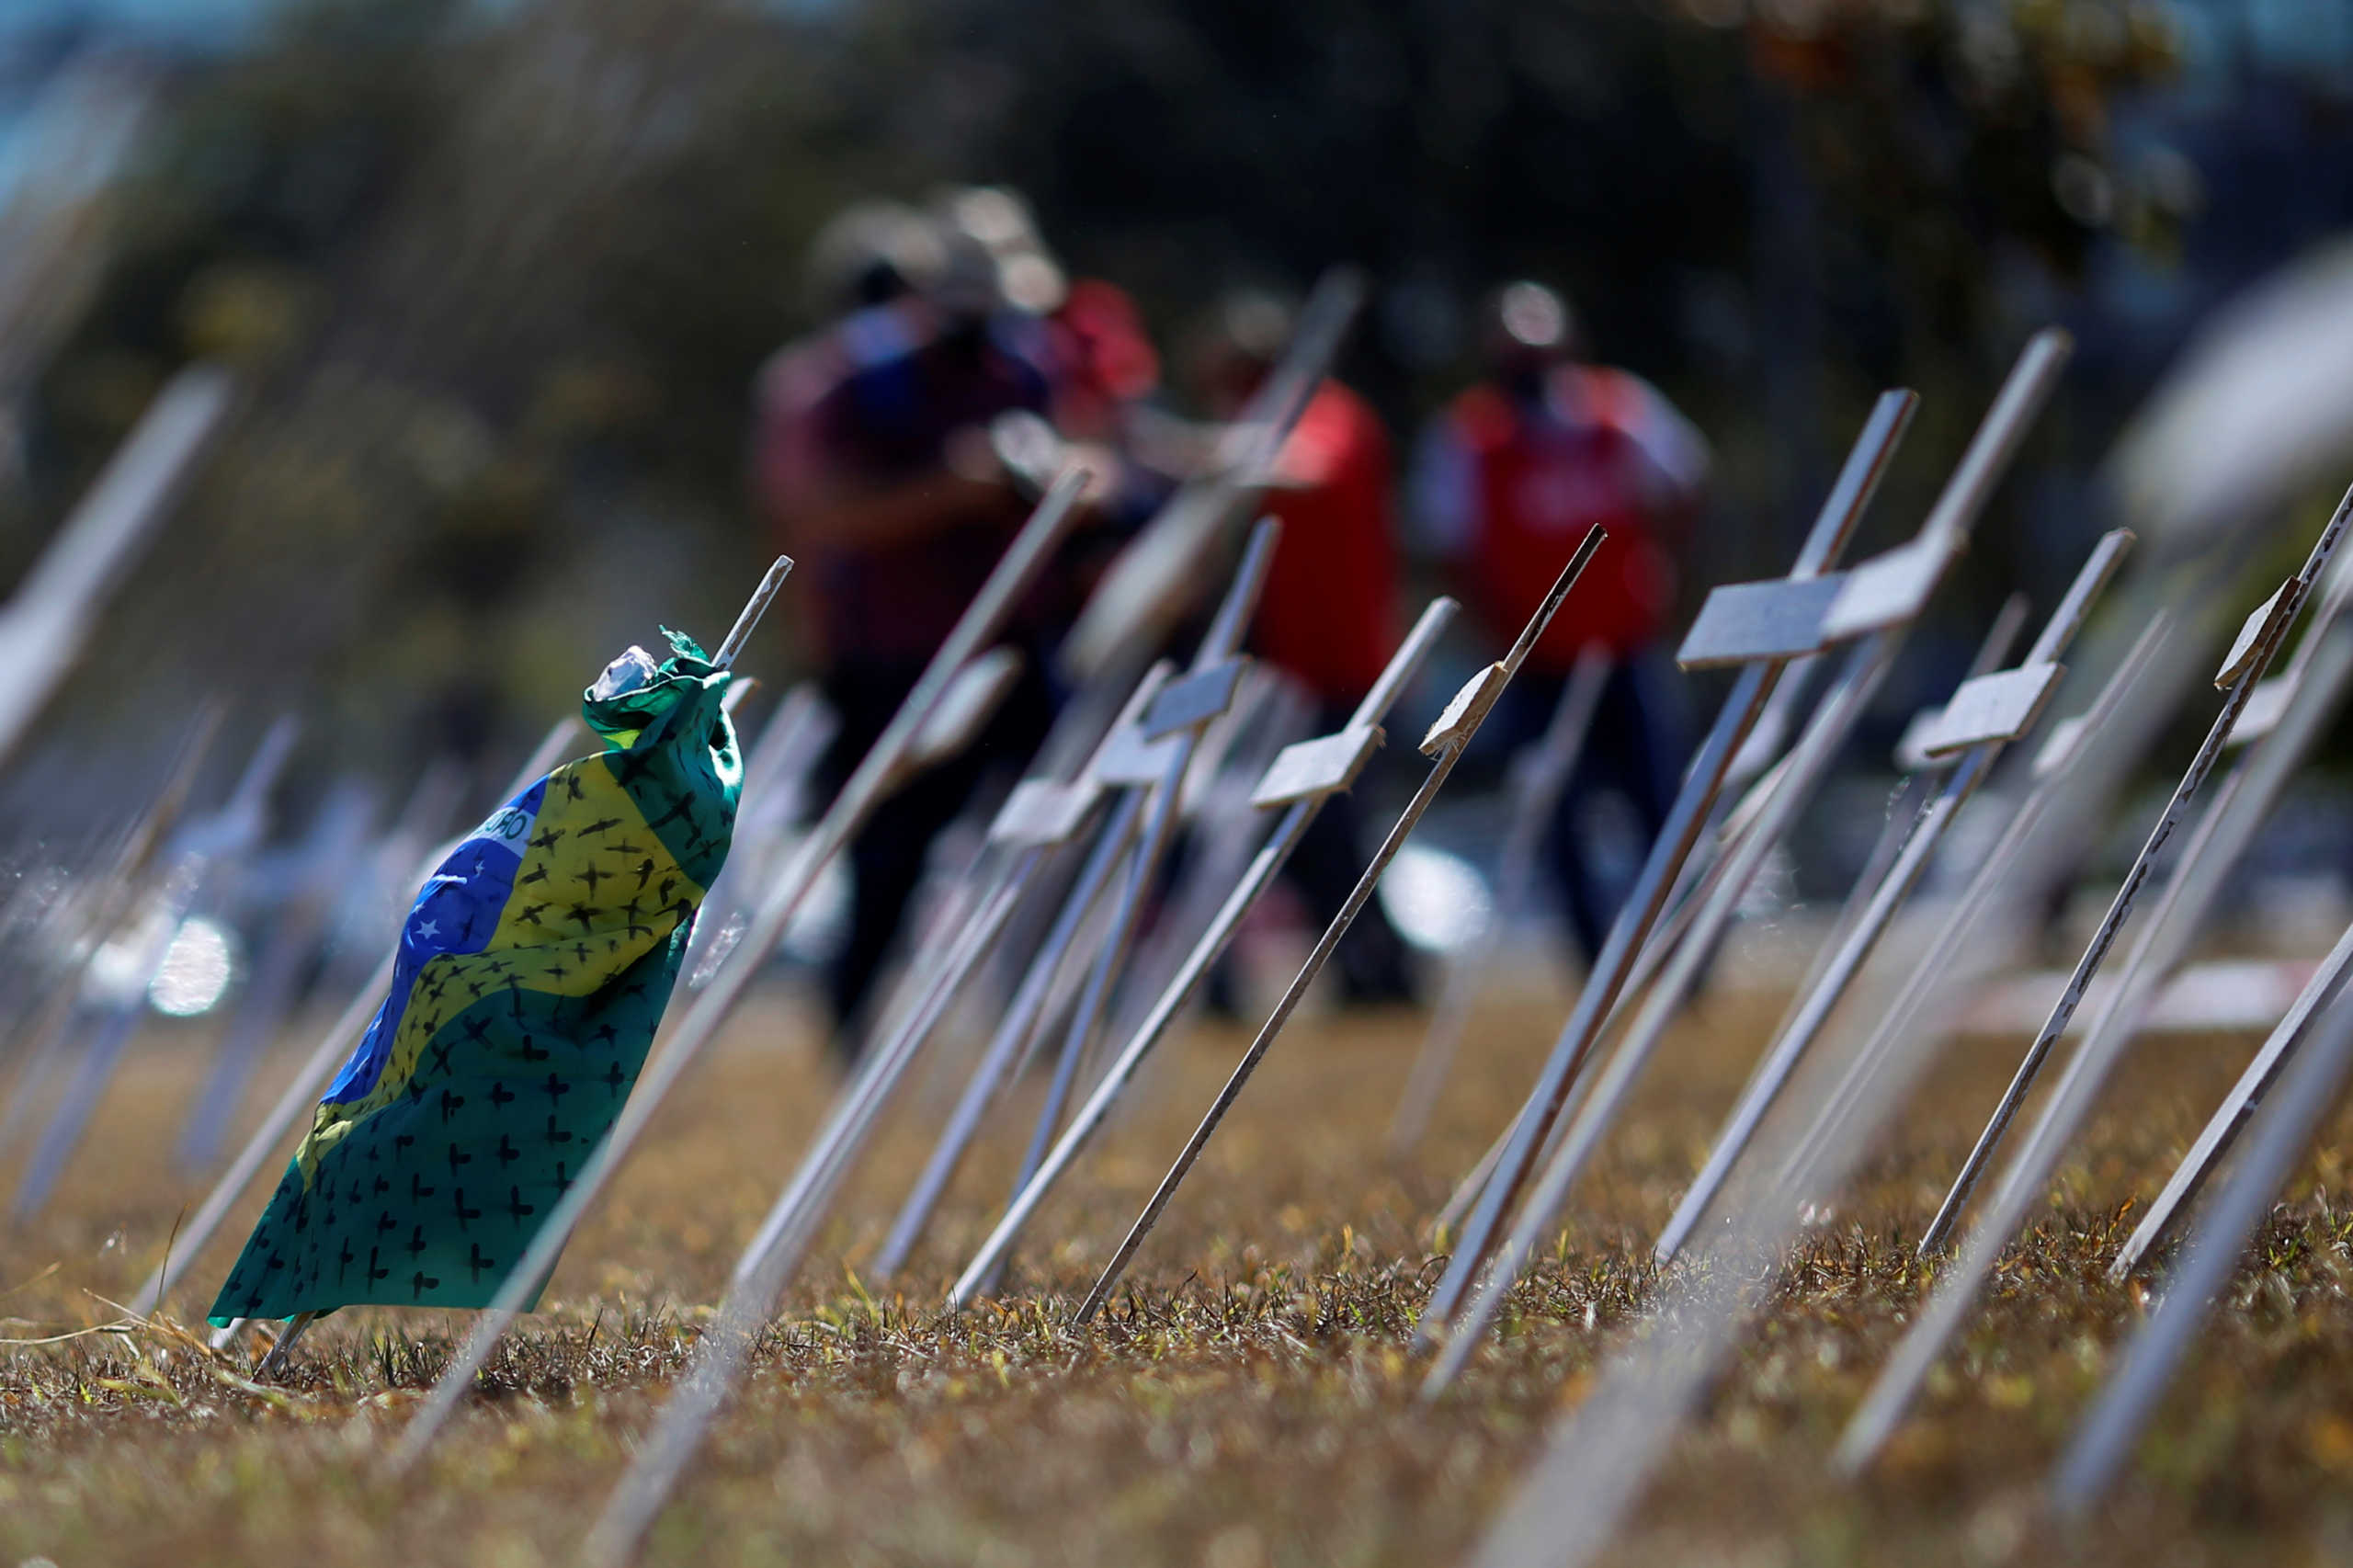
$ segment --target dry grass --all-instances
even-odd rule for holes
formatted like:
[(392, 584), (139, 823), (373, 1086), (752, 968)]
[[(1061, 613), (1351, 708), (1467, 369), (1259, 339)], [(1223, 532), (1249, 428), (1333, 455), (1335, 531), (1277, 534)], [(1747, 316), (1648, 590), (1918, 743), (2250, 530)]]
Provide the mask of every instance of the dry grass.
[[(1654, 1287), (1645, 1251), (1773, 1016), (1770, 999), (1721, 995), (1685, 1025), (1564, 1235), (1460, 1390), (1425, 1407), (1403, 1344), (1436, 1265), (1422, 1226), (1523, 1087), (1561, 1010), (1529, 1003), (1487, 1017), (1423, 1156), (1400, 1168), (1382, 1157), (1381, 1133), (1421, 1026), (1404, 1015), (1302, 1026), (1279, 1046), (1094, 1333), (1071, 1333), (1065, 1318), (1238, 1048), (1232, 1031), (1198, 1030), (1143, 1082), (1148, 1098), (1044, 1213), (1003, 1302), (949, 1320), (934, 1304), (1001, 1193), (1011, 1149), (995, 1146), (967, 1176), (930, 1247), (894, 1291), (869, 1289), (855, 1276), (920, 1153), (912, 1126), (892, 1130), (771, 1330), (754, 1379), (651, 1545), (659, 1562), (1400, 1564), (1453, 1561), (1501, 1503), (1544, 1428)], [(1923, 1286), (1906, 1248), (2007, 1067), (2007, 1041), (1961, 1050), (1844, 1214), (1811, 1236), (1771, 1311), (1620, 1543), (1623, 1562), (2080, 1561), (2162, 1563), (2340, 1557), (2353, 1530), (2353, 1324), (2343, 1293), (2348, 1229), (2336, 1142), (2302, 1175), (2100, 1530), (2082, 1540), (2042, 1534), (2030, 1494), (2141, 1305), (2101, 1276), (2123, 1204), (2151, 1192), (2252, 1042), (2165, 1040), (2143, 1049), (2144, 1081), (2116, 1097), (2039, 1227), (2011, 1256), (1995, 1297), (1877, 1472), (1859, 1488), (1829, 1481), (1820, 1460)], [(258, 1389), (167, 1322), (0, 1352), (0, 1562), (538, 1563), (568, 1560), (830, 1089), (786, 1010), (753, 1016), (679, 1098), (432, 1461), (396, 1489), (369, 1468), (463, 1324), (449, 1315), (351, 1311), (321, 1324), (283, 1388)], [(136, 1058), (105, 1111), (106, 1141), (72, 1172), (51, 1216), (0, 1241), (0, 1332), (22, 1338), (108, 1322), (191, 1196), (162, 1159), (194, 1068), (183, 1042)], [(208, 1290), (237, 1236), (228, 1236), (196, 1273)]]

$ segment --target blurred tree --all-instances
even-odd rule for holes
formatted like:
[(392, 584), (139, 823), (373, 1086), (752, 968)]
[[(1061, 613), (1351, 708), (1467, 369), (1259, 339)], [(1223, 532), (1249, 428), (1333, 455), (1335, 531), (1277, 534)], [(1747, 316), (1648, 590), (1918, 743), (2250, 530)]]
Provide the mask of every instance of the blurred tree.
[[(186, 517), (134, 586), (106, 664), (127, 701), (168, 669), (166, 701), (227, 675), (273, 701), (331, 689), (353, 765), (394, 771), (445, 715), (448, 744), (517, 744), (611, 649), (660, 618), (718, 626), (759, 553), (740, 487), (746, 386), (762, 357), (812, 323), (799, 286), (801, 244), (835, 205), (870, 191), (915, 196), (942, 180), (1004, 180), (1024, 187), (1074, 267), (1129, 285), (1164, 330), (1235, 281), (1302, 281), (1336, 259), (1370, 266), (1382, 287), (1350, 369), (1393, 419), (1412, 420), (1460, 381), (1461, 304), (1499, 277), (1533, 272), (1567, 285), (1601, 354), (1660, 379), (1719, 442), (1721, 497), (1702, 580), (1775, 569), (1873, 391), (1901, 381), (1929, 393), (1927, 418), (1881, 512), (1893, 529), (1952, 455), (2030, 320), (2118, 225), (2162, 250), (2167, 232), (2109, 144), (2113, 104), (2163, 74), (2167, 36), (2150, 0), (881, 0), (792, 8), (740, 0), (529, 0), (490, 10), (450, 0), (295, 0), (256, 51), (189, 69), (125, 209), (133, 216), (81, 327), (41, 386), (53, 476), (85, 477), (174, 361), (199, 352), (239, 360), (255, 381), (250, 408)], [(2045, 453), (2086, 467), (2117, 416), (2096, 394), (2060, 412)], [(1985, 551), (1984, 593), (2006, 588), (2005, 551)], [(51, 483), (30, 506), (52, 519), (75, 483)]]

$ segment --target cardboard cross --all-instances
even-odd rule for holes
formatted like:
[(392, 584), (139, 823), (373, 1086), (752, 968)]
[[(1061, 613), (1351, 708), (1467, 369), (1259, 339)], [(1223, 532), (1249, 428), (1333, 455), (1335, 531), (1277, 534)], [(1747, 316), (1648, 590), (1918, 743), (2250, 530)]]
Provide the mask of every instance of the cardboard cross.
[(2246, 1151), (2176, 1270), (2155, 1312), (2144, 1322), (2053, 1473), (2049, 1488), (2052, 1508), (2063, 1520), (2081, 1522), (2125, 1461), (2177, 1364), (2198, 1342), (2200, 1327), (2237, 1267), (2251, 1236), (2342, 1096), (2353, 1065), (2353, 999), (2339, 995), (2317, 1027), (2313, 1042), (2287, 1070), (2276, 1094), (2257, 1115)]
[[(593, 1563), (626, 1562), (670, 1495), (728, 1396), (785, 1278), (795, 1239), (805, 1239), (805, 1225), (798, 1238), (779, 1237), (786, 1244), (747, 1252), (714, 1325), (591, 1533), (583, 1555)], [(1153, 780), (1155, 807), (1174, 813), (1172, 799), (1199, 726), (1214, 714), (1185, 687), (1223, 670), (1272, 545), (1273, 533), (1263, 527), (1228, 608), (1240, 607), (1205, 639), (1201, 671), (1153, 695), (1131, 740), (1112, 744), (1108, 772)], [(1068, 1162), (1070, 1149), (1099, 1122), (1103, 1108), (1142, 1054), (1133, 1040), (1030, 1182), (1018, 1193), (999, 1233), (1006, 1242), (1044, 1187)], [(1446, 620), (1438, 602), (1401, 653), (1359, 715), (1367, 752), (1380, 742), (1377, 718), (1395, 698)], [(1139, 740), (1147, 748), (1176, 739), (1160, 773), (1120, 761)], [(1205, 939), (1180, 981), (1188, 992), (1223, 944)], [(966, 1275), (967, 1283), (983, 1277), (1005, 1255), (1001, 1244), (984, 1250)], [(1354, 777), (1363, 759), (1327, 756), (1325, 776)], [(1281, 861), (1262, 852), (1252, 871), (1266, 869), (1256, 886), (1262, 891)], [(1226, 937), (1250, 902), (1238, 891), (1225, 907), (1235, 914), (1225, 925)], [(1321, 795), (1291, 807), (1290, 816), (1304, 825)], [(1155, 1011), (1144, 1045), (1164, 1027), (1174, 1007)]]
[[(2163, 979), (2182, 961), (2226, 879), (2344, 695), (2353, 664), (2353, 630), (2317, 619), (2304, 648), (2320, 652), (2316, 662), (2301, 656), (2291, 676), (2296, 693), (2271, 734), (2251, 752), (2200, 815), (2109, 997), (2094, 1019), (1955, 1261), (1938, 1273), (1934, 1290), (1847, 1428), (1836, 1451), (1836, 1463), (1852, 1473), (1869, 1463), (1893, 1431), (1953, 1335), (1966, 1320), (2003, 1247), (2023, 1223), (2137, 1030)], [(2266, 1046), (2298, 1037), (2335, 979), (2353, 959), (2353, 932), (2347, 932), (2305, 989)], [(2333, 622), (2337, 602), (2321, 612)]]
[[(2040, 403), (2038, 398), (1996, 404), (1953, 477), (1947, 494), (1915, 540), (1857, 569), (1824, 615), (1825, 625), (1866, 628), (1785, 764), (1756, 819), (1732, 851), (1694, 925), (1608, 1062), (1527, 1199), (1479, 1294), (1472, 1298), (1424, 1386), (1430, 1395), (1446, 1387), (1467, 1363), (1501, 1302), (1597, 1153), (1766, 857), (1780, 842), (1832, 764), (1901, 650), (1901, 631), (1922, 608), (1952, 559), (2001, 470), (1979, 460), (1985, 452), (2012, 452)], [(2043, 695), (2056, 680), (2056, 657), (2079, 626), (2093, 597), (2107, 581), (2131, 536), (2120, 532), (2103, 540), (2023, 666)], [(1956, 721), (1944, 732), (1977, 753), (1957, 770), (1945, 799), (1965, 798), (2006, 737), (2033, 716), (2001, 703), (1979, 706), (1981, 736)], [(1966, 686), (1948, 710), (1972, 710)], [(1834, 983), (1842, 986), (1853, 971), (1834, 968)], [(1869, 926), (1858, 933), (1859, 947), (1881, 927)], [(1924, 845), (1910, 871), (1925, 865)], [(2004, 682), (1991, 675), (1972, 686)]]
[[(267, 800), (290, 755), (298, 728), (290, 716), (282, 716), (265, 732), (227, 802), (207, 818), (189, 824), (154, 881), (155, 903), (145, 910), (141, 927), (146, 933), (131, 967), (132, 983), (107, 1007), (91, 1037), (81, 1044), (76, 1072), (26, 1166), (11, 1203), (12, 1218), (21, 1223), (41, 1210), (64, 1167), (83, 1140), (128, 1041), (145, 1016), (150, 987), (166, 961), (181, 926), (193, 913), (221, 896), (220, 877), (233, 873), (260, 845), (267, 832)], [(199, 762), (205, 747), (191, 750), (188, 768)]]
[(1770, 1043), (1698, 1176), (1656, 1244), (1654, 1255), (1663, 1263), (1676, 1255), (1802, 1059), (1930, 864), (1946, 830), (1987, 776), (2007, 743), (2021, 736), (2038, 717), (2064, 668), (2059, 662), (2096, 597), (2110, 578), (2133, 537), (2121, 528), (2106, 536), (2095, 548), (2021, 665), (2013, 670), (1976, 675), (1963, 683), (1945, 706), (1912, 730), (1906, 740), (1928, 762), (1949, 756), (1958, 759), (1935, 799), (1924, 802), (1886, 873), (1855, 889), (1862, 905)]
[[(2270, 729), (2240, 770), (2268, 769), (2263, 781), (2249, 782), (2247, 815), (2266, 812), (2291, 769), (2340, 706), (2353, 668), (2353, 629), (2341, 619), (2353, 585), (2353, 574), (2342, 561), (2331, 580), (2331, 590), (2287, 671), (2258, 685), (2234, 734), (2242, 734), (2259, 719)], [(2353, 932), (2348, 932), (2331, 950), (2249, 1063), (2125, 1243), (2109, 1270), (2111, 1279), (2124, 1279), (2171, 1233), (2239, 1134), (2293, 1051), (2298, 1049), (2324, 996), (2353, 965)]]
[[(1448, 778), (1471, 739), (1548, 626), (1606, 535), (1597, 527), (1587, 534), (1504, 659), (1485, 667), (1460, 688), (1421, 742), (1420, 751), (1434, 758), (1432, 767), (1276, 1006), (1085, 1300), (1074, 1321), (1081, 1325), (1091, 1321), (1296, 1007), (1372, 894), (1383, 872)], [(1260, 799), (1269, 804), (1301, 798), (1283, 789), (1262, 787)]]
[[(1741, 1330), (1750, 1321), (1760, 1274), (1769, 1279), (1797, 1223), (1804, 1196), (1828, 1184), (1836, 1170), (1809, 1168), (1757, 1195), (1733, 1233), (1709, 1240), (1707, 1267), (1671, 1270), (1660, 1282), (1661, 1300), (1645, 1313), (1650, 1322), (1604, 1359), (1592, 1386), (1563, 1418), (1491, 1530), (1467, 1558), (1479, 1568), (1568, 1568), (1595, 1560), (1642, 1494), (1688, 1415), (1719, 1376)], [(2015, 376), (2002, 401), (2039, 396), (2066, 341), (2062, 334), (2039, 335), (2022, 368), (2040, 370), (2022, 385)], [(1845, 1159), (1856, 1144), (1850, 1137), (1831, 1146)], [(1989, 913), (2010, 907), (2006, 897), (1989, 900)], [(2073, 826), (2073, 816), (2057, 812), (2052, 827)], [(1876, 1112), (1881, 1100), (1865, 1100), (1863, 1114)], [(2048, 857), (2027, 860), (2039, 869)]]
[(1251, 801), (1256, 786), (1280, 749), (1312, 733), (1317, 704), (1296, 679), (1269, 665), (1256, 665), (1230, 710), (1205, 737), (1183, 796), (1189, 850), (1120, 986), (1119, 1004), (1105, 1038), (1126, 1040), (1172, 976), (1275, 822)]
[(1582, 649), (1541, 736), (1513, 758), (1506, 781), (1510, 813), (1495, 862), (1495, 893), (1487, 916), (1474, 934), (1449, 958), (1432, 1020), (1392, 1120), (1388, 1142), (1392, 1156), (1408, 1154), (1422, 1138), (1496, 949), (1532, 896), (1543, 841), (1561, 797), (1577, 764), (1614, 660), (1599, 644)]
[(268, 921), (249, 974), (212, 1049), (211, 1061), (201, 1086), (189, 1101), (176, 1151), (175, 1164), (182, 1177), (199, 1179), (215, 1169), (224, 1142), (267, 1048), (278, 1041), (299, 998), (306, 969), (321, 954), (333, 908), (366, 847), (374, 801), (347, 778), (324, 793), (299, 845), (278, 874), (256, 879), (271, 892)]
[(1684, 783), (1563, 1028), (1483, 1183), (1447, 1269), (1427, 1304), (1415, 1339), (1418, 1347), (1451, 1315), (1479, 1268), (1561, 1112), (1697, 840), (1732, 764), (1790, 658), (1829, 645), (1823, 622), (1845, 582), (1824, 576), (1856, 527), (1917, 403), (1911, 392), (1883, 393), (1857, 441), (1788, 578), (1774, 584), (1736, 585), (1711, 592), (1678, 657), (1701, 665), (1739, 665), (1741, 673), (1684, 778)]
[[(969, 916), (920, 950), (908, 969), (922, 981), (882, 1040), (864, 1056), (736, 1266), (732, 1289), (740, 1289), (764, 1267), (788, 1276), (896, 1089), (959, 993), (997, 942), (1051, 849), (1075, 837), (1104, 795), (1100, 767), (1091, 765), (1070, 781), (1031, 778), (1015, 788), (990, 825), (986, 845), (1003, 856), (982, 883)], [(1156, 669), (1138, 689), (1098, 754), (1098, 759), (1140, 723), (1146, 705), (1160, 692), (1165, 671)], [(1124, 843), (1132, 834), (1123, 827), (1113, 832)]]
[(1817, 1165), (1892, 1052), (1904, 1044), (1944, 974), (1960, 960), (1975, 926), (2013, 874), (2021, 857), (2091, 754), (2077, 745), (2076, 737), (2098, 737), (2107, 733), (2154, 661), (2171, 623), (2162, 611), (2150, 619), (2086, 712), (2054, 723), (2052, 735), (2066, 737), (2066, 749), (2058, 762), (2050, 762), (2053, 742), (2047, 742), (2035, 760), (2033, 783), (1990, 850), (1979, 860), (1966, 886), (1944, 906), (1939, 921), (1915, 954), (1908, 954), (1909, 972), (1836, 1082), (1814, 1097), (1803, 1132), (1789, 1142), (1779, 1161), (1779, 1177), (1786, 1181), (1798, 1167)]
[(1456, 607), (1442, 597), (1429, 606), (1340, 732), (1285, 748), (1270, 767), (1253, 799), (1283, 811), (1280, 822), (1145, 1017), (1014, 1200), (949, 1294), (951, 1310), (966, 1307), (991, 1278), (1039, 1204), (1107, 1118), (1111, 1106), (1229, 944), (1249, 909), (1272, 883), (1326, 798), (1349, 787), (1381, 740), (1381, 722), (1418, 670)]
[[(1149, 879), (1154, 863), (1149, 850), (1161, 838), (1171, 770), (1180, 775), (1199, 729), (1224, 708), (1242, 664), (1233, 654), (1262, 586), (1277, 537), (1273, 524), (1261, 524), (1188, 677), (1141, 687), (1088, 767), (1068, 784), (1032, 779), (1013, 792), (991, 829), (991, 842), (1012, 850), (969, 917), (947, 937), (944, 952), (925, 952), (909, 968), (923, 978), (915, 999), (861, 1065), (735, 1266), (730, 1293), (753, 1292), (763, 1317), (797, 1264), (892, 1094), (959, 992), (1002, 934), (1040, 865), (1045, 849), (1074, 836), (1108, 786), (1125, 790), (1127, 802), (1142, 801), (1154, 788), (1154, 826), (1128, 848), (1131, 888)], [(1116, 924), (1102, 950), (1113, 956), (1125, 946)], [(1131, 840), (1132, 810), (1122, 813), (1115, 836)]]
[[(996, 1027), (875, 1259), (869, 1266), (870, 1276), (880, 1280), (895, 1273), (918, 1238), (999, 1090), (1017, 1075), (1017, 1063), (1027, 1060), (1055, 993), (1055, 980), (1076, 946), (1090, 912), (1133, 846), (1145, 796), (1130, 790), (1105, 824)], [(999, 820), (1009, 839), (1024, 838), (1056, 846), (1075, 839), (1085, 813), (1077, 806), (1109, 787), (1104, 767), (1108, 753), (1140, 744), (1127, 737), (1128, 721), (1115, 724), (1104, 746), (1075, 786), (1051, 786), (1024, 800), (1027, 785), (1017, 788)], [(1164, 664), (1148, 674), (1138, 700), (1148, 700), (1171, 672)]]
[(1115, 982), (1128, 964), (1154, 886), (1180, 820), (1183, 790), (1205, 729), (1228, 710), (1249, 662), (1238, 653), (1279, 539), (1279, 524), (1269, 517), (1257, 523), (1228, 594), (1201, 639), (1191, 672), (1164, 687), (1150, 703), (1129, 747), (1115, 747), (1104, 768), (1111, 781), (1149, 791), (1146, 824), (1129, 857), (1119, 897), (1067, 1025), (1051, 1080), (1011, 1187), (1016, 1196), (1040, 1163), (1084, 1065), (1091, 1059)]
[(119, 941), (142, 928), (135, 919), (144, 901), (165, 893), (188, 798), (224, 712), (218, 700), (208, 700), (183, 733), (164, 778), (96, 889), (86, 951), (70, 969), (50, 1008), (32, 1031), (28, 1055), (9, 1089), (5, 1114), (0, 1114), (0, 1152), (6, 1152), (46, 1093), (50, 1077), (74, 1056), (77, 1031), (93, 1010), (120, 1012), (120, 998), (109, 998), (97, 980), (98, 952), (109, 940)]
[(2330, 558), (2353, 518), (2353, 493), (2348, 493), (2313, 543), (2303, 567), (2245, 619), (2215, 680), (2229, 694), (2126, 876), (2040, 1031), (2034, 1040), (1920, 1243), (1923, 1256), (1943, 1244), (2046, 1059), (2131, 911), (2140, 888), (2225, 746), (2234, 723), (2278, 653), (2292, 622), (2325, 572)]

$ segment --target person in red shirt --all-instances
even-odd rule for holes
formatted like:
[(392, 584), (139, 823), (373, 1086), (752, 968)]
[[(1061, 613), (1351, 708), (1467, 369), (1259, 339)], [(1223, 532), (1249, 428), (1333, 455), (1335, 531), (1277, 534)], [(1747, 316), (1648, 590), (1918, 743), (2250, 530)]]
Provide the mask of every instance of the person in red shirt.
[[(1382, 422), (1364, 400), (1337, 381), (1326, 379), (1313, 395), (1278, 459), (1276, 483), (1263, 505), (1282, 528), (1253, 627), (1249, 644), (1255, 654), (1300, 680), (1318, 702), (1320, 732), (1338, 729), (1378, 678), (1399, 642), (1399, 574), (1391, 441)], [(1291, 336), (1290, 312), (1273, 296), (1248, 291), (1222, 301), (1195, 339), (1189, 367), (1205, 410), (1222, 422), (1239, 415)], [(1345, 903), (1365, 864), (1354, 797), (1344, 794), (1326, 802), (1288, 866), (1290, 880), (1318, 926), (1327, 923)], [(1413, 985), (1404, 943), (1376, 902), (1365, 907), (1336, 954), (1347, 999), (1363, 1004), (1412, 1000)]]
[(1609, 535), (1534, 650), (1496, 717), (1501, 736), (1530, 737), (1544, 724), (1582, 648), (1597, 643), (1613, 661), (1577, 768), (1563, 796), (1547, 846), (1574, 937), (1589, 959), (1598, 953), (1625, 890), (1608, 885), (1577, 831), (1597, 791), (1612, 790), (1632, 807), (1645, 847), (1665, 824), (1686, 753), (1678, 680), (1659, 641), (1677, 597), (1677, 560), (1705, 486), (1711, 459), (1704, 439), (1653, 386), (1630, 373), (1581, 362), (1573, 315), (1558, 292), (1524, 280), (1496, 290), (1483, 313), (1488, 378), (1460, 394), (1427, 431), (1416, 456), (1412, 498), (1420, 539), (1453, 569), (1472, 615), (1499, 644), (1517, 636), (1587, 529), (1599, 524)]

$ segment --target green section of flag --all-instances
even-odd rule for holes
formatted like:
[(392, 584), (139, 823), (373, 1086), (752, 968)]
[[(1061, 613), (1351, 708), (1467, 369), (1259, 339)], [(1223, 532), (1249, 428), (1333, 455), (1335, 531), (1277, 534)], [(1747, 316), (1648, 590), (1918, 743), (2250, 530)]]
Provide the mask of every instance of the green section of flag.
[(488, 818), (429, 878), (405, 925), (392, 993), (325, 1100), (210, 1312), (212, 1320), (284, 1316), (365, 1302), (452, 1307), (484, 1306), (618, 1114), (644, 1061), (684, 957), (695, 912), (726, 856), (742, 775), (733, 733), (719, 701), (728, 678), (680, 638), (677, 653), (643, 688), (583, 705), (607, 749), (560, 767)]

